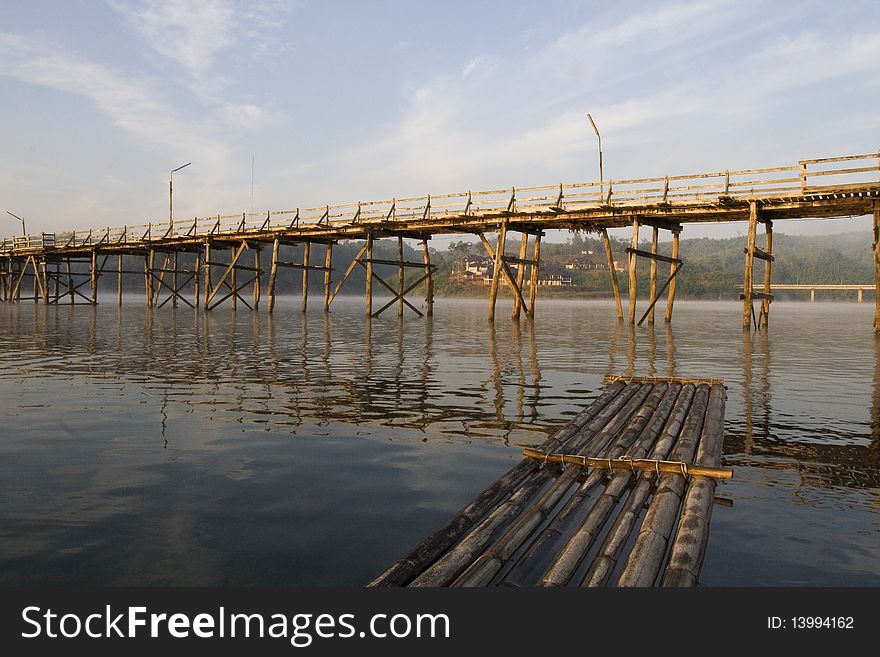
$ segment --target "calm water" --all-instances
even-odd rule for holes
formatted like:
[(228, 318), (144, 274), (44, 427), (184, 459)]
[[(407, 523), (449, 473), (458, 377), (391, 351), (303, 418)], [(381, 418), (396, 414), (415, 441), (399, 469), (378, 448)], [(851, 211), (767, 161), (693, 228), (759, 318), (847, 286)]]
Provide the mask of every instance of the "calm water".
[(679, 303), (674, 326), (630, 330), (618, 323), (606, 302), (541, 301), (537, 321), (517, 326), (501, 311), (494, 332), (485, 322), (485, 301), (439, 301), (433, 320), (388, 316), (365, 323), (361, 300), (338, 300), (328, 317), (317, 308), (304, 318), (291, 302), (282, 302), (273, 317), (220, 308), (209, 315), (170, 307), (151, 311), (133, 302), (120, 309), (109, 300), (98, 308), (0, 304), (0, 584), (361, 585), (434, 529), (517, 460), (519, 448), (536, 443), (598, 394), (604, 374), (621, 373), (721, 377), (729, 383), (724, 453), (736, 476), (717, 493), (734, 501), (733, 507), (715, 506), (703, 584), (880, 585), (880, 343), (872, 336), (872, 304), (775, 303), (769, 332), (742, 336), (739, 303)]

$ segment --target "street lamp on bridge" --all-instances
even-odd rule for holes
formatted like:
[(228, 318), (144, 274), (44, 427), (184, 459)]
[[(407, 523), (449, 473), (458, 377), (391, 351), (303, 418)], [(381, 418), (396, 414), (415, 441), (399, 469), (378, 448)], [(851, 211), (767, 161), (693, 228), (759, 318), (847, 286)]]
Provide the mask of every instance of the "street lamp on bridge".
[(17, 215), (7, 210), (6, 212), (11, 216), (17, 219), (21, 222), (22, 225), (23, 235), (27, 235), (25, 223), (25, 220)]
[(173, 228), (173, 174), (178, 171), (190, 165), (192, 163), (190, 162), (182, 165), (171, 171), (169, 181), (169, 228)]
[(603, 158), (602, 151), (601, 136), (597, 126), (590, 113), (588, 113), (587, 118), (593, 129), (597, 137), (598, 141), (599, 168), (600, 186), (600, 197), (604, 199), (603, 182)]

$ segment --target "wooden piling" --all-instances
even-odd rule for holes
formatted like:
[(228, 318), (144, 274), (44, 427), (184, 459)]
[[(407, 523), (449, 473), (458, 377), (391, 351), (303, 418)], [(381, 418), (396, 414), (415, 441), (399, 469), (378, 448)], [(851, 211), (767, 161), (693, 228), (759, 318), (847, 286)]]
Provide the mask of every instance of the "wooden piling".
[(617, 274), (610, 239), (606, 229), (602, 228), (601, 232), (602, 234), (604, 246), (607, 258), (613, 293), (616, 305), (617, 316), (619, 321), (623, 321), (624, 318)]
[(255, 270), (254, 274), (253, 291), (253, 310), (258, 310), (260, 299), (261, 301), (261, 283), (260, 279), (262, 271), (261, 270), (261, 245), (257, 245), (254, 250), (254, 266)]
[(534, 318), (536, 297), (539, 278), (540, 256), (540, 245), (543, 233), (540, 232), (536, 234), (534, 243), (532, 263), (530, 267), (529, 305), (529, 313), (530, 317)]
[(405, 269), (403, 265), (404, 259), (404, 251), (403, 238), (398, 236), (397, 240), (398, 272), (398, 288), (397, 293), (399, 296), (397, 303), (397, 313), (398, 317), (402, 317), (404, 312)]
[(754, 253), (756, 236), (758, 213), (757, 203), (754, 201), (750, 201), (750, 207), (747, 248), (746, 254), (745, 265), (743, 289), (743, 306), (742, 325), (743, 329), (750, 329), (752, 321), (753, 308), (752, 303)]
[(123, 255), (119, 253), (117, 260), (117, 297), (118, 305), (122, 307), (123, 297), (123, 288), (122, 284), (123, 268)]
[[(521, 292), (525, 276), (525, 261), (527, 256), (528, 242), (528, 233), (523, 233), (521, 237), (521, 243), (519, 253), (519, 261), (517, 264), (517, 270), (516, 281), (517, 287)], [(520, 295), (514, 294), (512, 313), (512, 318), (517, 320), (520, 318), (522, 307), (521, 309)]]
[(40, 271), (42, 279), (42, 297), (45, 305), (49, 305), (49, 287), (48, 266), (44, 257), (40, 264)]
[(150, 249), (148, 254), (147, 275), (148, 282), (147, 297), (147, 304), (149, 308), (155, 306), (157, 292), (155, 289), (154, 276), (155, 254), (154, 250)]
[(326, 243), (324, 271), (324, 301), (323, 308), (325, 313), (329, 312), (331, 296), (332, 272), (332, 253), (333, 241)]
[(204, 309), (208, 309), (209, 300), (212, 295), (211, 264), (211, 247), (210, 240), (205, 239), (204, 258), (204, 285), (205, 289), (204, 294)]
[[(654, 323), (655, 305), (654, 303), (656, 295), (657, 285), (657, 259), (651, 259), (649, 271), (649, 299), (652, 304), (649, 310), (647, 319), (649, 323)], [(659, 234), (658, 228), (653, 225), (652, 232), (651, 253), (657, 254)]]
[(425, 265), (426, 277), (426, 297), (425, 301), (426, 305), (426, 315), (430, 316), (433, 315), (434, 296), (433, 275), (430, 258), (430, 254), (428, 244), (428, 239), (426, 238), (422, 240), (423, 252), (423, 261)]
[(171, 284), (172, 288), (172, 307), (177, 309), (178, 295), (178, 253), (175, 249), (172, 259), (172, 267), (173, 267)]
[[(674, 263), (670, 263), (670, 280), (668, 290), (667, 304), (665, 314), (665, 322), (670, 323), (672, 319), (676, 288), (676, 277), (673, 276), (677, 265)], [(677, 230), (673, 232), (673, 240), (671, 257), (675, 259), (679, 259), (679, 253), (680, 231)]]
[(200, 303), (200, 292), (202, 271), (201, 268), (201, 252), (196, 252), (195, 257), (193, 280), (194, 286), (194, 308), (198, 310)]
[[(772, 259), (764, 259), (764, 266), (763, 289), (764, 296), (761, 300), (761, 308), (759, 316), (759, 327), (768, 327), (769, 323), (769, 316), (771, 288)], [(765, 248), (765, 252), (771, 256), (773, 251), (772, 246), (773, 239), (772, 224), (770, 220), (765, 220), (765, 237), (766, 241)]]
[(309, 269), (310, 263), (310, 249), (311, 243), (307, 241), (303, 245), (303, 257), (302, 280), (302, 289), (301, 312), (307, 312), (308, 300)]
[[(630, 324), (635, 324), (636, 318), (637, 282), (636, 274), (637, 258), (636, 253), (630, 252), (628, 260), (629, 306), (628, 311)], [(637, 217), (633, 219), (633, 233), (631, 245), (632, 250), (638, 250), (639, 234), (640, 225)]]
[(873, 228), (874, 240), (873, 244), (874, 258), (874, 273), (875, 295), (875, 311), (874, 328), (875, 332), (880, 333), (880, 205), (875, 204), (873, 215)]
[(90, 267), (91, 300), (91, 304), (97, 304), (98, 286), (97, 255), (97, 250), (91, 250)]
[(236, 252), (232, 252), (231, 257), (230, 274), (229, 274), (231, 289), (231, 302), (233, 311), (237, 310), (237, 303), (239, 295), (238, 293), (237, 278), (237, 265)]
[(275, 304), (276, 286), (276, 282), (278, 263), (279, 248), (280, 244), (279, 239), (276, 237), (273, 242), (273, 246), (271, 259), (270, 270), (267, 289), (267, 305), (269, 314), (273, 312)]
[(488, 314), (488, 321), (494, 321), (495, 315), (495, 309), (502, 269), (506, 241), (507, 227), (507, 221), (503, 220), (498, 233), (498, 239), (495, 250), (495, 255), (493, 263), (493, 273), (490, 291)]
[(144, 272), (145, 294), (147, 308), (151, 306), (151, 287), (150, 262), (150, 256), (146, 253), (144, 256)]
[(366, 298), (365, 307), (366, 317), (372, 317), (372, 300), (373, 266), (373, 236), (372, 232), (367, 232), (366, 253), (367, 258), (366, 267), (366, 287), (365, 294)]

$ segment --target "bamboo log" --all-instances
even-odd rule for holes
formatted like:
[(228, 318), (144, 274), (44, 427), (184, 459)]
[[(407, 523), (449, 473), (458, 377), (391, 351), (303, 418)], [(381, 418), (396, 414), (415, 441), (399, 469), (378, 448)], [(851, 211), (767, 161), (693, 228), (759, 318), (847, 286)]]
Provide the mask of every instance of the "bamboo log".
[[(393, 564), (371, 582), (368, 586), (399, 586), (407, 583), (433, 561), (511, 493), (527, 478), (539, 470), (540, 464), (531, 459), (523, 459), (483, 491), (444, 526), (426, 538), (407, 555)], [(557, 431), (542, 443), (541, 449), (550, 450), (568, 446), (570, 441), (593, 422), (609, 414), (617, 397), (624, 393), (622, 404), (636, 391), (621, 382), (614, 382), (595, 401), (582, 411), (568, 424)]]
[[(713, 477), (701, 476), (694, 471), (694, 476), (687, 489), (682, 512), (671, 548), (667, 566), (661, 582), (661, 586), (697, 586), (709, 538), (709, 527), (715, 495), (716, 482)], [(720, 465), (723, 437), (723, 427), (725, 400), (723, 388), (716, 386), (711, 390), (705, 422), (696, 458), (701, 465), (716, 468)]]
[[(635, 324), (637, 289), (636, 267), (637, 263), (637, 257), (635, 253), (630, 252), (628, 259), (629, 289), (629, 306), (628, 311), (630, 324)], [(640, 227), (638, 218), (633, 219), (633, 234), (632, 238), (631, 249), (638, 250), (639, 230)]]
[(495, 315), (495, 309), (504, 256), (507, 230), (507, 224), (506, 220), (502, 222), (501, 227), (498, 233), (498, 241), (495, 249), (492, 281), (490, 291), (488, 317), (488, 321), (494, 321)]
[[(653, 324), (655, 309), (653, 304), (656, 298), (657, 290), (657, 258), (652, 258), (650, 262), (649, 275), (649, 295), (652, 305), (649, 310), (647, 319), (649, 323)], [(652, 229), (651, 253), (657, 255), (659, 231), (655, 225)]]
[[(544, 467), (519, 487), (508, 500), (492, 511), (490, 515), (468, 532), (459, 542), (413, 580), (409, 586), (447, 586), (474, 561), (476, 557), (504, 531), (507, 526), (519, 516), (532, 499), (536, 495), (560, 473), (560, 469)], [(651, 386), (641, 386), (630, 394), (626, 390), (608, 405), (616, 409), (612, 418), (605, 413), (599, 413), (604, 421), (601, 427), (595, 427), (596, 421), (590, 423), (587, 428), (576, 436), (569, 448), (573, 451), (599, 451), (610, 441), (649, 394)], [(563, 469), (560, 479), (549, 490), (557, 492), (560, 486), (564, 489), (570, 484)]]
[[(237, 264), (238, 258), (234, 253), (231, 261), (230, 268), (226, 270), (225, 274), (228, 274), (231, 288), (233, 292), (231, 296), (232, 311), (237, 310), (237, 301), (239, 297), (238, 293), (237, 276)], [(223, 282), (223, 277), (221, 277), (221, 282)]]
[(398, 253), (397, 264), (398, 271), (397, 292), (397, 313), (398, 317), (402, 317), (404, 312), (404, 300), (405, 278), (404, 256), (403, 237), (397, 237), (397, 249)]
[(44, 304), (48, 305), (49, 301), (49, 279), (47, 269), (48, 265), (44, 258), (40, 263), (40, 272), (42, 280), (41, 291)]
[(373, 254), (373, 233), (368, 231), (367, 236), (366, 249), (367, 261), (365, 265), (366, 271), (366, 299), (365, 308), (367, 317), (372, 317), (372, 295), (373, 273), (373, 266), (372, 262)]
[(91, 250), (90, 267), (91, 300), (92, 304), (97, 304), (98, 284), (97, 255), (97, 250)]
[[(519, 253), (519, 260), (517, 267), (516, 284), (521, 293), (524, 281), (525, 273), (525, 261), (527, 253), (528, 243), (528, 233), (523, 233), (521, 237), (521, 243)], [(514, 294), (512, 314), (512, 319), (519, 319), (521, 312), (521, 303), (520, 301), (521, 295)]]
[[(660, 476), (657, 490), (647, 511), (641, 528), (618, 581), (618, 586), (634, 587), (652, 586), (657, 579), (679, 509), (686, 482), (683, 476), (666, 473)], [(697, 389), (693, 402), (680, 437), (672, 453), (672, 459), (687, 462), (692, 460), (704, 422), (709, 395), (710, 386), (700, 385)]]
[(204, 285), (205, 289), (204, 296), (204, 306), (206, 310), (208, 309), (210, 300), (213, 294), (211, 275), (211, 247), (210, 240), (206, 239), (205, 241), (204, 258)]
[[(468, 586), (486, 585), (529, 537), (554, 508), (582, 471), (582, 468), (574, 467), (565, 469), (550, 488), (506, 530), (502, 536), (489, 548), (456, 580), (455, 585)], [(656, 386), (644, 386), (640, 392), (645, 394), (634, 397), (638, 404), (636, 414), (629, 413), (625, 416), (628, 422), (621, 432), (608, 431), (608, 437), (615, 436), (606, 447), (610, 456), (622, 453), (642, 430), (648, 419), (657, 407), (668, 384), (660, 384)], [(583, 499), (582, 491), (586, 494), (604, 475), (594, 471), (558, 514), (557, 519), (575, 509)], [(524, 450), (525, 457), (540, 451)], [(592, 449), (604, 449), (597, 444)]]
[(302, 270), (302, 289), (301, 312), (307, 312), (308, 300), (308, 280), (310, 260), (311, 242), (305, 242), (303, 246), (303, 264), (304, 266)]
[(326, 243), (325, 255), (324, 284), (324, 305), (323, 303), (324, 313), (329, 312), (332, 277), (332, 253), (333, 241)]
[[(667, 324), (671, 322), (672, 318), (676, 289), (677, 278), (671, 275), (675, 272), (676, 263), (670, 263), (670, 278), (667, 303), (665, 314), (665, 321)], [(679, 259), (679, 253), (680, 231), (673, 231), (672, 259)]]
[(422, 240), (423, 252), (423, 261), (427, 273), (426, 292), (426, 297), (425, 301), (426, 305), (426, 313), (429, 317), (433, 315), (434, 294), (433, 275), (430, 258), (430, 254), (428, 244), (428, 239), (426, 238)]
[(177, 272), (178, 266), (178, 253), (176, 250), (173, 255), (172, 264), (173, 268), (172, 277), (172, 307), (177, 309), (178, 291), (178, 276)]
[(606, 229), (602, 228), (601, 232), (606, 253), (616, 307), (617, 314), (619, 322), (624, 320), (618, 280), (610, 239)]
[(769, 312), (771, 300), (771, 277), (773, 260), (772, 253), (772, 241), (773, 237), (772, 226), (772, 221), (765, 221), (766, 240), (765, 249), (770, 258), (765, 258), (764, 267), (763, 292), (765, 296), (761, 300), (761, 308), (759, 318), (759, 327), (768, 327), (769, 323)]
[(278, 264), (277, 266), (280, 242), (277, 237), (273, 240), (273, 245), (267, 291), (267, 305), (269, 314), (273, 312), (275, 304), (275, 290)]
[[(603, 586), (611, 576), (620, 555), (624, 549), (654, 486), (656, 474), (649, 471), (641, 475), (626, 501), (623, 510), (619, 513), (582, 581), (580, 586)], [(650, 450), (649, 458), (665, 459), (678, 438), (692, 403), (696, 388), (694, 384), (683, 384), (669, 419), (664, 427), (660, 437)]]
[(200, 303), (200, 288), (202, 272), (201, 269), (201, 252), (196, 252), (195, 257), (193, 281), (194, 283), (194, 308), (198, 310)]
[(66, 268), (68, 284), (69, 303), (72, 305), (75, 303), (74, 292), (74, 287), (72, 271), (71, 262), (69, 256), (66, 260)]
[(529, 311), (529, 315), (534, 318), (535, 304), (539, 277), (540, 255), (540, 246), (542, 235), (540, 231), (535, 237), (533, 256), (533, 262), (530, 268)]
[[(630, 488), (636, 477), (634, 470), (624, 470), (615, 473), (555, 558), (540, 580), (540, 586), (563, 586), (567, 584), (581, 564), (625, 491)], [(611, 458), (618, 458), (626, 451), (633, 463), (639, 462), (653, 445), (668, 421), (681, 391), (682, 385), (676, 383), (655, 385), (655, 391), (662, 393), (662, 398), (658, 398), (652, 408), (641, 409), (633, 424), (632, 431), (636, 433), (607, 454)], [(563, 530), (584, 503), (592, 487), (605, 479), (605, 472), (598, 468), (589, 474), (588, 479), (571, 498), (556, 520), (545, 532), (553, 540), (562, 536)]]
[(119, 253), (117, 264), (117, 297), (118, 305), (122, 307), (123, 299), (123, 288), (122, 284), (123, 268), (123, 255)]
[(751, 200), (750, 205), (747, 250), (745, 264), (743, 298), (743, 310), (742, 325), (743, 329), (750, 329), (752, 321), (752, 316), (753, 312), (752, 301), (753, 269), (754, 253), (758, 215), (757, 203)]

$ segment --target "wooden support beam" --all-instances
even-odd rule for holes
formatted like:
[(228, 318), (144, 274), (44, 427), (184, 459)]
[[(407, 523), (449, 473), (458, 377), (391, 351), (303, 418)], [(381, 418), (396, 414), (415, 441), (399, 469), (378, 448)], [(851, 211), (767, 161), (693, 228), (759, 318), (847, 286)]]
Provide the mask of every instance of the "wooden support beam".
[[(504, 277), (514, 296), (519, 296), (522, 307), (526, 307), (521, 290), (517, 288), (515, 278), (512, 272), (502, 258), (501, 263), (501, 272)], [(481, 240), (488, 254), (494, 261), (496, 252), (483, 234), (479, 234)], [(532, 316), (532, 311), (530, 307), (526, 312), (530, 316)]]
[[(753, 299), (773, 301), (774, 297), (773, 295), (768, 293), (752, 291), (751, 298)], [(740, 300), (744, 300), (746, 297), (744, 293), (740, 293), (739, 296)]]
[(258, 310), (261, 297), (260, 277), (262, 273), (261, 266), (261, 251), (262, 247), (259, 244), (254, 251), (254, 267), (256, 271), (253, 284), (253, 306), (254, 310)]
[(601, 232), (609, 269), (614, 297), (616, 305), (616, 309), (618, 321), (623, 321), (623, 313), (618, 280), (612, 250), (611, 242), (606, 229), (602, 227)]
[(629, 306), (628, 311), (630, 324), (635, 324), (637, 292), (637, 284), (636, 271), (638, 250), (639, 230), (640, 226), (638, 218), (633, 218), (633, 232), (631, 246), (625, 250), (629, 255), (628, 263), (629, 287)]
[[(755, 247), (753, 254), (754, 257), (765, 261), (774, 261), (774, 257), (772, 254), (765, 251), (757, 247)], [(747, 249), (743, 248), (743, 253), (748, 253)], [(768, 222), (764, 221), (766, 227)]]
[(495, 315), (495, 309), (499, 285), (503, 263), (503, 258), (505, 249), (507, 228), (506, 218), (502, 223), (498, 233), (498, 240), (495, 251), (493, 272), (489, 300), (488, 321), (494, 321)]
[(123, 299), (123, 288), (122, 284), (123, 268), (123, 255), (119, 253), (117, 263), (117, 297), (118, 305), (122, 307)]
[(756, 230), (758, 218), (758, 210), (756, 201), (750, 201), (750, 208), (747, 249), (746, 254), (743, 288), (744, 292), (742, 296), (743, 300), (743, 308), (742, 325), (743, 329), (750, 329), (752, 322), (753, 309), (752, 304), (753, 269), (756, 234)]
[(148, 307), (153, 307), (155, 304), (154, 280), (155, 251), (150, 249), (148, 256), (146, 275), (147, 279), (147, 303)]
[(873, 215), (873, 233), (874, 239), (873, 244), (874, 262), (875, 308), (874, 329), (875, 333), (880, 333), (880, 207), (875, 203)]
[(422, 240), (424, 265), (427, 273), (426, 300), (426, 313), (429, 317), (433, 315), (434, 294), (433, 283), (433, 268), (430, 261), (430, 255), (427, 238)]
[(366, 250), (367, 260), (365, 264), (366, 271), (365, 294), (365, 313), (368, 318), (372, 316), (372, 291), (373, 265), (372, 261), (373, 257), (373, 233), (368, 231), (367, 235)]
[[(227, 278), (231, 278), (231, 286), (233, 290), (237, 289), (235, 279), (235, 271), (237, 263), (239, 259), (248, 246), (247, 241), (242, 241), (241, 244), (234, 253), (231, 261), (216, 285), (206, 296), (206, 308), (217, 293), (221, 285), (225, 283)], [(206, 266), (211, 262), (206, 258)], [(237, 295), (233, 295), (233, 302), (234, 300)]]
[(681, 223), (648, 216), (640, 216), (640, 224), (650, 226), (655, 229), (662, 229), (674, 232), (680, 232), (682, 229)]
[(75, 289), (73, 284), (73, 280), (71, 262), (69, 256), (66, 260), (66, 270), (68, 282), (68, 286), (69, 302), (71, 305), (75, 303), (74, 294)]
[(301, 312), (305, 313), (307, 311), (308, 299), (308, 279), (311, 243), (306, 241), (303, 245), (303, 258), (302, 281), (302, 289)]
[(360, 259), (367, 249), (367, 243), (365, 243), (358, 252), (347, 268), (342, 277), (334, 289), (327, 304), (328, 310), (330, 304), (339, 293), (343, 285), (354, 269), (360, 263)]
[[(676, 280), (673, 276), (676, 266), (673, 262), (670, 266), (670, 279), (665, 318), (665, 322), (670, 323), (672, 318), (676, 289)], [(679, 259), (680, 230), (673, 233), (672, 258)]]
[(657, 254), (659, 234), (659, 230), (655, 225), (652, 230), (651, 252), (653, 256), (650, 263), (649, 274), (649, 298), (652, 302), (647, 317), (649, 323), (654, 323), (654, 307), (657, 297)]
[(171, 284), (174, 291), (172, 294), (172, 307), (177, 309), (177, 304), (178, 296), (176, 291), (178, 290), (178, 253), (176, 250), (173, 254), (172, 261), (173, 270), (172, 275), (172, 280)]
[(404, 303), (403, 303), (405, 283), (405, 269), (403, 265), (404, 259), (404, 251), (403, 238), (398, 236), (397, 240), (398, 262), (398, 289), (397, 312), (398, 317), (402, 317), (404, 310)]
[(92, 304), (97, 304), (98, 284), (97, 257), (97, 250), (92, 250), (91, 254), (90, 265), (91, 298)]
[(770, 304), (772, 300), (771, 289), (771, 284), (772, 264), (774, 260), (772, 253), (772, 239), (773, 237), (771, 221), (765, 221), (765, 237), (766, 241), (765, 246), (766, 251), (761, 251), (756, 248), (755, 253), (756, 257), (760, 251), (765, 262), (764, 267), (763, 293), (766, 298), (762, 297), (758, 325), (765, 328), (769, 326), (769, 314)]
[(377, 280), (387, 288), (392, 291), (393, 296), (391, 300), (374, 313), (373, 317), (377, 317), (392, 305), (401, 302), (411, 308), (420, 318), (424, 314), (405, 299), (405, 295), (416, 288), (427, 279), (427, 274), (422, 275), (419, 279), (405, 288), (395, 292), (392, 287), (388, 284), (377, 274), (373, 273)]
[(195, 254), (194, 277), (194, 308), (199, 308), (200, 304), (200, 288), (202, 275), (201, 264), (202, 258), (201, 251), (197, 251)]
[(534, 318), (537, 290), (539, 277), (540, 257), (540, 245), (543, 234), (542, 232), (538, 232), (535, 237), (533, 256), (533, 263), (530, 268), (529, 310), (529, 316)]
[(45, 305), (49, 303), (49, 282), (47, 270), (47, 263), (44, 258), (40, 263), (40, 273), (42, 280), (42, 297)]
[[(523, 233), (521, 237), (521, 241), (517, 266), (517, 270), (516, 281), (517, 289), (521, 291), (524, 282), (525, 272), (525, 261), (527, 253), (528, 243), (528, 233)], [(518, 320), (520, 317), (522, 305), (520, 299), (520, 295), (514, 295), (512, 314), (512, 318)]]
[[(233, 291), (231, 298), (233, 312), (237, 309), (237, 302), (239, 298), (237, 282), (237, 262), (233, 262), (231, 266), (231, 270), (229, 278), (229, 286)], [(243, 212), (242, 223), (242, 227), (238, 230), (243, 231), (243, 225), (245, 221), (244, 214)], [(215, 306), (222, 302), (222, 298)], [(226, 282), (221, 279), (222, 284)]]
[(326, 243), (325, 255), (324, 276), (324, 302), (323, 307), (325, 313), (329, 311), (332, 276), (332, 253), (333, 241)]
[(647, 251), (641, 250), (630, 247), (627, 247), (625, 250), (628, 254), (646, 258), (652, 260), (660, 261), (675, 264), (681, 264), (682, 260)]
[(273, 312), (275, 304), (275, 294), (279, 248), (280, 244), (277, 237), (273, 240), (273, 245), (267, 291), (267, 302), (269, 314)]
[(211, 245), (210, 240), (206, 239), (205, 241), (204, 254), (204, 261), (203, 265), (204, 273), (204, 285), (205, 289), (204, 296), (204, 308), (207, 310), (209, 302), (209, 298), (212, 293), (211, 264)]

